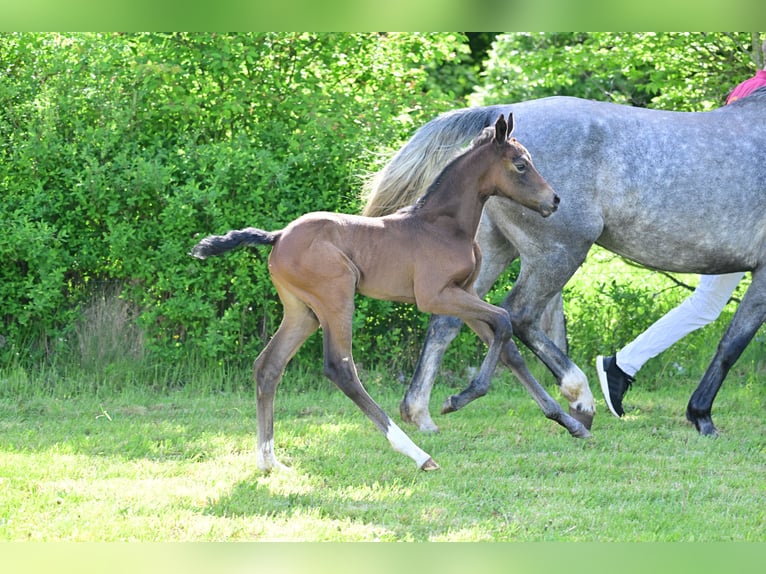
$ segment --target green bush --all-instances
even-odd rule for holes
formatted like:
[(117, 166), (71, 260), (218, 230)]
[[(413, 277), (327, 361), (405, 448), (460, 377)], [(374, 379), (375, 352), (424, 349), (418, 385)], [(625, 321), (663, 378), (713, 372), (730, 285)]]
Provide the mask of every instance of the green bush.
[(8, 222), (0, 239), (1, 354), (7, 359), (51, 360), (53, 350), (75, 351), (74, 323), (96, 291), (115, 288), (137, 313), (146, 347), (157, 360), (176, 360), (191, 353), (210, 359), (253, 357), (279, 322), (280, 308), (265, 265), (267, 252), (241, 252), (203, 263), (188, 257), (189, 248), (203, 235), (250, 225), (276, 230), (306, 211), (357, 211), (361, 173), (373, 169), (379, 153), (403, 140), (414, 126), (455, 103), (430, 80), (430, 73), (460, 59), (466, 39), (454, 34), (204, 34), (0, 34), (0, 176), (2, 221)]
[(483, 82), (471, 97), (471, 102), (476, 105), (510, 102), (559, 95), (622, 103), (636, 106), (683, 111), (704, 111), (723, 105), (727, 95), (734, 86), (754, 74), (763, 64), (759, 33), (568, 33), (517, 33), (498, 35), (489, 54)]

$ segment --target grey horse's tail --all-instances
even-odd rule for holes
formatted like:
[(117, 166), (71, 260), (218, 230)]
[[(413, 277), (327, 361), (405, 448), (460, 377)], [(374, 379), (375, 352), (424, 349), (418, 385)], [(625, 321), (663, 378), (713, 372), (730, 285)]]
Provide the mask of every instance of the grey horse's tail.
[(413, 136), (394, 156), (389, 163), (367, 180), (363, 196), (364, 202), (363, 215), (376, 217), (388, 214), (413, 203), (418, 198), (424, 194), (430, 184), (457, 152), (486, 127), (493, 125), (500, 113), (508, 110), (506, 106), (489, 106), (460, 109), (442, 114), (419, 128)]
[(280, 232), (270, 232), (250, 227), (240, 230), (234, 230), (230, 231), (224, 235), (212, 235), (205, 238), (192, 248), (190, 255), (199, 259), (206, 259), (207, 257), (219, 255), (243, 245), (273, 245), (279, 237)]

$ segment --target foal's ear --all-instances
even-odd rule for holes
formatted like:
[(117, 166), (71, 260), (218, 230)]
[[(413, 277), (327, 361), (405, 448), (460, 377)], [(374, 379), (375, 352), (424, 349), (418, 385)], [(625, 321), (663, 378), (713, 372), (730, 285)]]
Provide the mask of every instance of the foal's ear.
[(508, 124), (507, 124), (503, 114), (501, 114), (497, 120), (495, 124), (495, 143), (500, 145), (504, 144), (507, 138), (508, 132)]
[(495, 142), (502, 145), (506, 140), (510, 138), (514, 128), (513, 114), (509, 113), (507, 123), (503, 114), (500, 115), (495, 125)]

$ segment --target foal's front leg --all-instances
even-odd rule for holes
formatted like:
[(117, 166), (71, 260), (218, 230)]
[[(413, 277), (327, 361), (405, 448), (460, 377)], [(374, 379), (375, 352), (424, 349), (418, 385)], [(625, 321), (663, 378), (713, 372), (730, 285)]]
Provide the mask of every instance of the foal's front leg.
[(473, 400), (487, 393), (504, 344), (509, 340), (512, 334), (511, 320), (506, 310), (483, 301), (472, 289), (465, 290), (457, 287), (443, 289), (431, 298), (421, 297), (418, 302), (421, 309), (428, 312), (458, 317), (464, 321), (480, 338), (489, 348), (478, 373), (467, 388), (458, 395), (453, 395), (447, 398), (442, 409), (442, 414), (458, 410)]
[(532, 375), (514, 342), (510, 339), (503, 348), (502, 359), (503, 363), (510, 368), (540, 407), (547, 418), (555, 421), (566, 428), (572, 436), (579, 438), (587, 438), (592, 435), (583, 423), (571, 415), (564, 412), (560, 405), (552, 398)]
[[(400, 415), (403, 421), (414, 424), (422, 431), (435, 432), (439, 429), (432, 419), (429, 410), (429, 403), (432, 389), (445, 353), (450, 343), (458, 334), (463, 322), (459, 318), (446, 315), (431, 315), (427, 332), (415, 370), (405, 394), (400, 404)], [(518, 252), (486, 216), (486, 206), (477, 234), (477, 240), (481, 247), (482, 256), (479, 272), (474, 282), (473, 289), (482, 300), (504, 269), (518, 256)]]
[(459, 410), (472, 401), (487, 394), (490, 386), (493, 373), (500, 358), (503, 345), (511, 338), (511, 328), (500, 327), (492, 333), (492, 330), (485, 322), (471, 320), (464, 321), (489, 347), (478, 374), (463, 391), (456, 395), (451, 395), (445, 400), (440, 413), (445, 414)]

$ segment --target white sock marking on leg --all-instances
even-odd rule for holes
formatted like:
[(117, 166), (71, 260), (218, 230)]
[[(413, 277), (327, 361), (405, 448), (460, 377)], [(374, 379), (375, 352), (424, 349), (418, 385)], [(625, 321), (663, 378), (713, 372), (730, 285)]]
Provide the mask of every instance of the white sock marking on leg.
[(389, 421), (388, 429), (386, 433), (386, 437), (395, 450), (413, 459), (420, 468), (430, 457), (430, 455), (418, 447), (393, 421)]
[(575, 367), (565, 374), (562, 378), (560, 388), (562, 393), (573, 407), (581, 407), (577, 410), (593, 413), (595, 412), (595, 403), (585, 375), (582, 370), (575, 366)]

